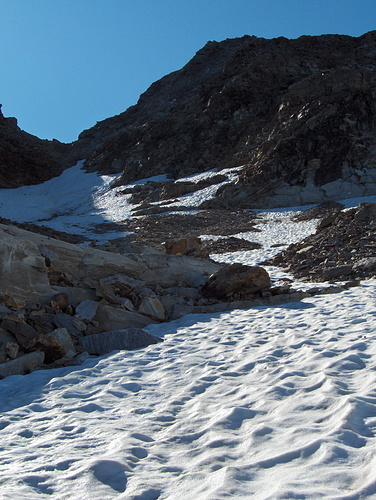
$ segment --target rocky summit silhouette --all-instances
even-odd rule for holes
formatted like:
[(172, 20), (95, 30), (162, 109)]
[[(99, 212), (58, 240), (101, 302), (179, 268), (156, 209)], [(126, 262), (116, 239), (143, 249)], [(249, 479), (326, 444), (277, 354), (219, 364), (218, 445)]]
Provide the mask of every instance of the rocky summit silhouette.
[(154, 83), (140, 98), (137, 104), (119, 115), (100, 122), (90, 129), (81, 133), (77, 141), (69, 145), (39, 140), (19, 130), (13, 119), (0, 118), (1, 188), (34, 183), (52, 177), (79, 159), (86, 158), (85, 168), (102, 173), (121, 173), (120, 185), (159, 174), (166, 174), (172, 180), (207, 170), (242, 167), (236, 180), (222, 185), (214, 198), (204, 208), (244, 208), (316, 203), (349, 195), (375, 194), (376, 168), (376, 30), (357, 38), (341, 35), (305, 36), (291, 40), (282, 37), (270, 40), (249, 36), (217, 42), (209, 42), (181, 69)]

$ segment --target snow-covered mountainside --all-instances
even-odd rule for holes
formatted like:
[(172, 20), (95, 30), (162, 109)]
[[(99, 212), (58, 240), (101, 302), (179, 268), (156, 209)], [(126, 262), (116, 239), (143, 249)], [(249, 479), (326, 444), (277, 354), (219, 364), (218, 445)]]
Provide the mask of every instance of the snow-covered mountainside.
[[(225, 498), (284, 499), (297, 498), (359, 499), (376, 496), (374, 473), (376, 454), (375, 332), (376, 325), (375, 278), (337, 293), (329, 293), (305, 298), (301, 301), (207, 314), (189, 314), (169, 323), (151, 324), (144, 329), (165, 341), (136, 351), (119, 351), (86, 360), (83, 365), (34, 372), (26, 376), (12, 376), (0, 381), (0, 465), (1, 499), (33, 500), (41, 498), (72, 499), (200, 499), (215, 500)], [(28, 222), (73, 234), (80, 234), (96, 244), (112, 243), (125, 234), (126, 220), (137, 220), (140, 227), (149, 216), (136, 215), (138, 204), (130, 204), (137, 183), (110, 189), (117, 177), (86, 173), (78, 165), (44, 184), (0, 191), (0, 216), (19, 222)], [(276, 209), (254, 214), (248, 230), (238, 233), (235, 222), (233, 235), (259, 243), (261, 248), (211, 256), (219, 261), (256, 264), (314, 232), (317, 220), (291, 221), (298, 209)], [(218, 185), (237, 175), (237, 170), (228, 170), (222, 178), (196, 192), (188, 206), (209, 200)], [(171, 199), (169, 211), (182, 221), (190, 215), (200, 217), (198, 209), (192, 214), (179, 210), (191, 196), (187, 193)], [(273, 280), (293, 280), (293, 276), (280, 269), (268, 267)], [(375, 202), (375, 197), (343, 202), (348, 208), (362, 201)], [(313, 287), (312, 283), (293, 281), (295, 288)], [(219, 235), (203, 231), (203, 240), (217, 239)], [(199, 182), (215, 176), (215, 172), (189, 181)]]

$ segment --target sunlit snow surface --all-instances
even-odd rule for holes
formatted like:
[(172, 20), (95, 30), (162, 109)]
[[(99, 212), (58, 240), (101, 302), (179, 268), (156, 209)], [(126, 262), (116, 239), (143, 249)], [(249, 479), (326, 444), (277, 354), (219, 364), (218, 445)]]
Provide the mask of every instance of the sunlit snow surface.
[(25, 377), (10, 377), (0, 382), (0, 468), (1, 498), (5, 500), (50, 498), (59, 499), (223, 499), (227, 498), (284, 499), (296, 498), (359, 499), (376, 495), (375, 469), (376, 465), (376, 354), (375, 279), (343, 293), (314, 297), (297, 303), (210, 315), (191, 315), (170, 323), (149, 327), (152, 333), (164, 336), (164, 343), (131, 352), (119, 352), (88, 362), (80, 367), (35, 372)]
[[(207, 315), (189, 315), (167, 324), (148, 326), (149, 331), (164, 338), (165, 342), (132, 352), (119, 352), (89, 360), (83, 366), (35, 372), (27, 376), (13, 376), (0, 381), (0, 498), (6, 500), (32, 500), (50, 498), (58, 500), (149, 500), (292, 499), (351, 499), (376, 498), (376, 322), (375, 279), (341, 293), (311, 297), (295, 303)], [(108, 190), (113, 178), (87, 174), (75, 168), (61, 177), (39, 186), (0, 191), (0, 216), (32, 222), (53, 216), (52, 209), (60, 215), (53, 221), (62, 228), (92, 224), (96, 221), (121, 220), (130, 212), (125, 197), (118, 197)], [(271, 244), (296, 241), (313, 230), (311, 223), (290, 223), (288, 210), (266, 211), (260, 225), (261, 233), (250, 232), (246, 238), (264, 244), (264, 250), (240, 253), (235, 257), (245, 262), (263, 260)]]
[[(131, 194), (124, 195), (120, 192), (127, 188), (150, 181), (158, 182), (167, 181), (166, 175), (155, 176), (135, 182), (127, 186), (111, 187), (120, 175), (99, 175), (95, 173), (87, 173), (82, 169), (82, 161), (75, 166), (64, 171), (60, 176), (35, 186), (25, 186), (13, 189), (0, 189), (0, 216), (12, 220), (20, 222), (32, 222), (72, 234), (79, 234), (95, 240), (107, 240), (120, 237), (126, 234), (120, 230), (102, 232), (104, 223), (117, 223), (132, 216), (132, 209), (136, 206), (129, 203)], [(238, 168), (222, 170), (221, 173), (227, 175), (227, 180), (220, 183), (181, 197), (176, 203), (171, 203), (168, 207), (194, 206), (212, 198), (219, 187), (236, 179)], [(178, 180), (182, 181), (189, 180), (194, 182), (217, 175), (217, 172), (212, 171), (202, 174), (198, 174)]]

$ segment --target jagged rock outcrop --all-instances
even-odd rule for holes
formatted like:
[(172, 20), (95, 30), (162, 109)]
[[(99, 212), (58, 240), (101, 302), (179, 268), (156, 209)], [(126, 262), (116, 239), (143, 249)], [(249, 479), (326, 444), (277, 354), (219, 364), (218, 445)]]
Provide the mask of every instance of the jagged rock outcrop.
[[(295, 244), (291, 245), (285, 250), (263, 264), (276, 265), (284, 268), (302, 280), (315, 282), (324, 281), (355, 280), (365, 279), (376, 276), (376, 203), (361, 203), (358, 207), (343, 212), (336, 206), (332, 206), (332, 213), (326, 215), (318, 224), (316, 233)], [(305, 217), (303, 212), (299, 217)]]
[(2, 113), (0, 108), (0, 188), (12, 188), (24, 185), (38, 184), (58, 175), (67, 167), (75, 163), (73, 150), (70, 145), (63, 144), (56, 140), (50, 141), (40, 139), (23, 131), (18, 127), (16, 118), (11, 117), (5, 118)]
[[(220, 188), (215, 199), (204, 207), (250, 207), (319, 202), (346, 195), (363, 195), (375, 192), (376, 170), (376, 141), (375, 136), (376, 114), (376, 32), (370, 32), (358, 38), (340, 35), (304, 36), (294, 40), (283, 38), (268, 40), (247, 36), (241, 38), (209, 43), (183, 68), (154, 83), (140, 98), (138, 103), (124, 113), (104, 121), (80, 135), (79, 146), (90, 152), (86, 165), (87, 169), (105, 172), (122, 172), (121, 183), (163, 173), (175, 178), (215, 168), (245, 166), (236, 184), (228, 183)], [(154, 198), (163, 199), (172, 188), (151, 190), (151, 186), (144, 193), (145, 200), (153, 193)]]
[(186, 256), (167, 255), (156, 251), (122, 255), (76, 245), (26, 231), (11, 225), (0, 225), (0, 377), (18, 373), (23, 374), (37, 368), (62, 366), (80, 363), (87, 353), (105, 353), (112, 349), (134, 348), (157, 342), (141, 329), (149, 325), (178, 318), (190, 312), (208, 312), (214, 310), (225, 310), (241, 307), (240, 301), (257, 301), (286, 301), (298, 298), (289, 287), (271, 287), (268, 273), (262, 268), (235, 264), (222, 269), (220, 265), (208, 260)]
[[(219, 269), (218, 265), (208, 261), (153, 252), (123, 255), (106, 252), (88, 247), (81, 247), (9, 225), (0, 225), (0, 377), (18, 373), (22, 374), (41, 366), (56, 366), (76, 363), (82, 354), (83, 346), (82, 338), (103, 332), (143, 328), (149, 324), (169, 320), (176, 304), (189, 306), (192, 302), (192, 296), (207, 280), (210, 274)], [(136, 330), (132, 330), (132, 338), (127, 337), (128, 346), (142, 346), (151, 336), (143, 332), (142, 339), (133, 338)]]
[(209, 42), (181, 69), (154, 83), (140, 98), (137, 104), (119, 115), (100, 122), (90, 129), (81, 133), (78, 140), (70, 145), (40, 140), (21, 131), (13, 118), (0, 117), (0, 188), (40, 182), (57, 174), (80, 159), (86, 158), (86, 169), (103, 173), (121, 173), (120, 184), (164, 173), (171, 179), (163, 184), (153, 183), (134, 189), (133, 200), (148, 202), (171, 199), (202, 188), (208, 181), (176, 183), (172, 180), (211, 169), (242, 167), (237, 180), (221, 183), (221, 174), (208, 183), (219, 184), (216, 196), (200, 208), (245, 208), (318, 203), (330, 199), (374, 194), (376, 181), (376, 30), (357, 38), (341, 35), (305, 36), (291, 40), (282, 37), (270, 40), (249, 36), (217, 42)]

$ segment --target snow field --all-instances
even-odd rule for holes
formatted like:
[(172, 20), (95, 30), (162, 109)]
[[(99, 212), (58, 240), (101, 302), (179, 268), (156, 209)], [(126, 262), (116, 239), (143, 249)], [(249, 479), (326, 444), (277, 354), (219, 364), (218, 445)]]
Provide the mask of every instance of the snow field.
[(215, 499), (230, 498), (285, 499), (295, 498), (358, 499), (375, 495), (376, 360), (374, 279), (343, 293), (314, 297), (278, 307), (262, 307), (213, 315), (190, 315), (168, 324), (152, 325), (147, 329), (152, 333), (164, 336), (165, 342), (142, 350), (116, 353), (88, 362), (82, 367), (35, 372), (26, 377), (10, 377), (0, 382), (1, 494), (4, 500), (14, 498), (34, 500), (38, 498), (75, 499)]
[[(35, 372), (25, 377), (13, 376), (0, 381), (0, 498), (6, 500), (34, 500), (48, 498), (59, 500), (171, 500), (270, 499), (351, 499), (376, 498), (376, 442), (376, 322), (375, 279), (341, 293), (311, 297), (296, 303), (209, 315), (189, 315), (173, 322), (147, 327), (150, 332), (164, 337), (165, 342), (142, 350), (116, 352), (101, 358), (90, 359), (83, 366)], [(95, 224), (120, 221), (131, 216), (130, 195), (118, 196), (110, 187), (115, 177), (84, 173), (79, 164), (57, 178), (40, 185), (0, 191), (0, 215), (13, 220), (39, 223), (56, 229), (106, 240), (122, 235), (118, 232), (95, 234)], [(215, 256), (219, 260), (254, 265), (280, 251), (273, 244), (287, 245), (313, 233), (316, 221), (296, 224), (289, 219), (298, 208), (265, 211), (259, 225), (262, 231), (237, 235), (263, 244), (263, 249)], [(290, 276), (275, 268), (267, 268), (273, 279)], [(346, 208), (363, 201), (376, 201), (376, 196), (364, 200), (346, 200)], [(294, 289), (308, 285), (294, 282)], [(213, 195), (210, 190), (199, 195)]]
[[(127, 186), (111, 187), (120, 175), (99, 175), (95, 173), (88, 173), (83, 170), (83, 161), (79, 161), (75, 166), (64, 171), (60, 176), (38, 185), (20, 187), (13, 189), (0, 189), (0, 216), (18, 222), (30, 222), (49, 227), (55, 230), (82, 235), (94, 240), (104, 242), (130, 234), (119, 230), (107, 231), (98, 231), (97, 227), (107, 223), (117, 223), (132, 217), (132, 211), (136, 206), (129, 203), (132, 194), (122, 195), (124, 189), (140, 184), (144, 184), (148, 181), (160, 182), (168, 180), (166, 175), (155, 176), (137, 181)], [(180, 197), (177, 202), (169, 205), (171, 208), (182, 206), (195, 206), (213, 197), (220, 186), (236, 179), (239, 167), (221, 171), (229, 178), (220, 184), (207, 187), (196, 192)], [(182, 182), (188, 180), (195, 182), (217, 175), (217, 172), (211, 171), (178, 180)]]

